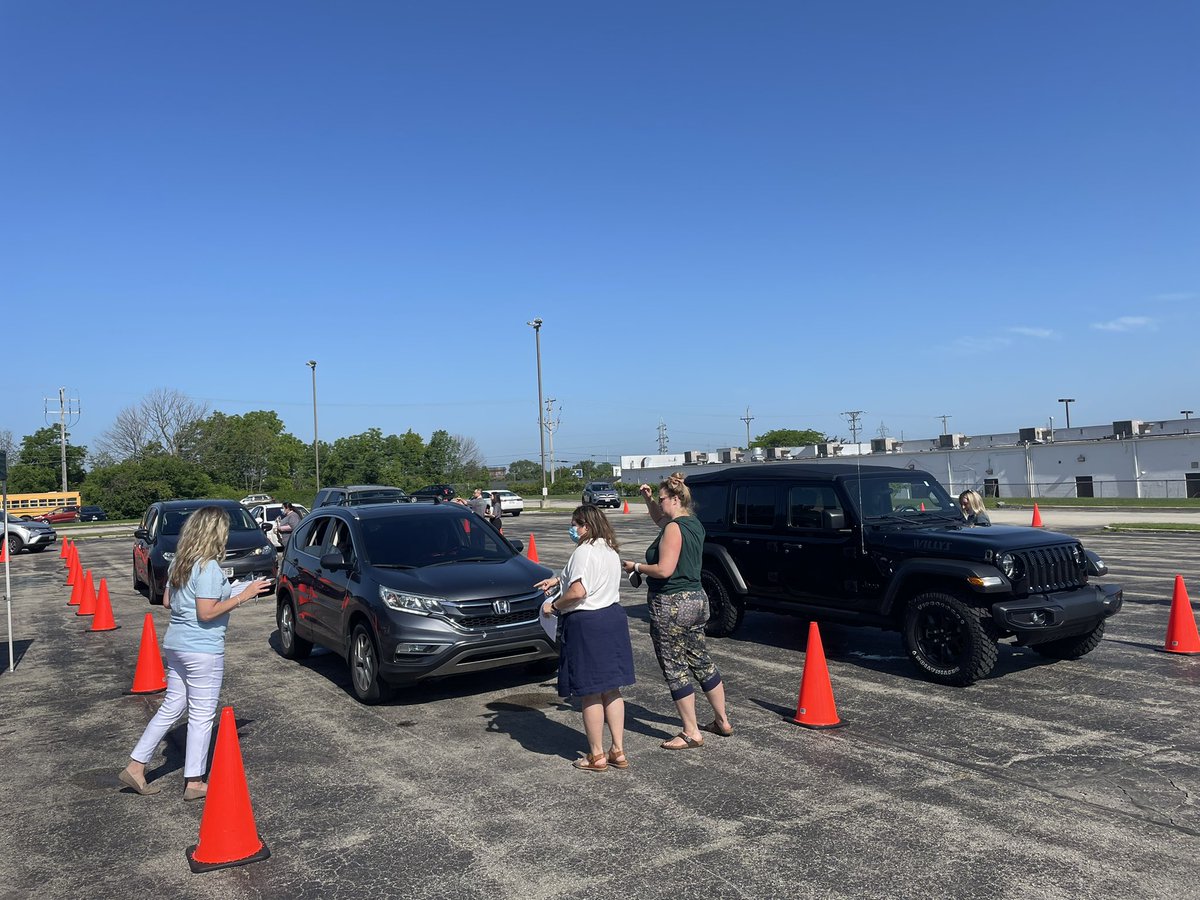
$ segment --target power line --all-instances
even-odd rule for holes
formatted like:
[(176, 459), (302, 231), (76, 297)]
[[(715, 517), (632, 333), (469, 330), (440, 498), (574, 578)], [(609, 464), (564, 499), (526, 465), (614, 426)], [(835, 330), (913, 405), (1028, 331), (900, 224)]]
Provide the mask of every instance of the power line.
[(855, 410), (851, 411), (846, 411), (840, 414), (848, 419), (848, 426), (851, 430), (853, 443), (858, 444), (859, 419), (866, 412), (862, 410)]
[(747, 405), (746, 411), (746, 415), (739, 418), (746, 423), (746, 447), (749, 451), (751, 442), (750, 431), (750, 424), (754, 417), (750, 415), (750, 409)]
[(948, 414), (946, 415), (936, 416), (936, 418), (940, 418), (942, 422), (942, 434), (948, 434), (947, 425), (947, 420), (953, 416)]
[[(59, 419), (62, 479), (62, 490), (65, 494), (68, 490), (66, 439), (67, 418), (71, 418), (71, 426), (77, 425), (81, 413), (78, 398), (66, 398), (66, 387), (60, 387), (59, 392)], [(50, 406), (51, 398), (44, 398), (44, 415), (48, 425), (50, 422)]]

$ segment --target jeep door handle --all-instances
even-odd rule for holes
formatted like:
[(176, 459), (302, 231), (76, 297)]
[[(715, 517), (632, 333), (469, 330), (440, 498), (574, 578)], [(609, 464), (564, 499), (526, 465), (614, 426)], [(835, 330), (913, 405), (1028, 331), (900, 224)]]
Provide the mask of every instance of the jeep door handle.
[(790, 553), (793, 549), (797, 550), (801, 550), (803, 545), (798, 544), (790, 545), (783, 545), (783, 553)]
[(733, 539), (732, 542), (733, 544), (742, 545), (748, 546), (751, 542), (747, 539)]

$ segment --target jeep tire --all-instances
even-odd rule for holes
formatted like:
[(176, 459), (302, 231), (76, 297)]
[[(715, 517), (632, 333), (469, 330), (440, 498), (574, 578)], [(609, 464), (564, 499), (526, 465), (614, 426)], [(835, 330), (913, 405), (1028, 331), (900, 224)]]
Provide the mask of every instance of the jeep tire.
[(740, 626), (744, 613), (744, 604), (734, 596), (720, 576), (708, 570), (701, 570), (701, 584), (709, 602), (709, 617), (705, 627), (705, 633), (710, 636), (723, 637), (730, 635)]
[(986, 632), (979, 612), (952, 595), (940, 592), (925, 592), (911, 599), (906, 607), (903, 632), (905, 645), (914, 664), (933, 681), (952, 686), (967, 686), (992, 673), (998, 658), (997, 644)]
[(1105, 632), (1106, 619), (1101, 619), (1093, 630), (1085, 634), (1039, 644), (1031, 645), (1030, 649), (1042, 656), (1053, 659), (1064, 660), (1076, 660), (1089, 653), (1097, 647), (1101, 641)]

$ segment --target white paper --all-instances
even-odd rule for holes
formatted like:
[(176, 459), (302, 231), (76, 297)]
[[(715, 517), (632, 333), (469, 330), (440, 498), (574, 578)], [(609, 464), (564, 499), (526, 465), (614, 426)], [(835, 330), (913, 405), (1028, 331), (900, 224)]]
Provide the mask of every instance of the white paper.
[(556, 613), (549, 616), (539, 614), (539, 622), (551, 641), (557, 641), (558, 619), (559, 617)]

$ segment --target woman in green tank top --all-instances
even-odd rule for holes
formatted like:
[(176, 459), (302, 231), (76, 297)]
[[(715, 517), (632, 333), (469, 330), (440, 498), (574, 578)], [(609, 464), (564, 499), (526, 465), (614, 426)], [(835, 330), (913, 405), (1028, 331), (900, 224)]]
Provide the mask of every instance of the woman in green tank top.
[[(702, 747), (704, 731), (725, 737), (734, 731), (726, 713), (724, 687), (720, 673), (707, 652), (704, 629), (709, 613), (708, 599), (701, 587), (700, 576), (705, 533), (702, 524), (691, 513), (691, 495), (682, 473), (675, 473), (662, 481), (656, 493), (648, 483), (639, 486), (650, 515), (662, 531), (646, 551), (646, 563), (622, 562), (625, 572), (637, 572), (647, 578), (652, 641), (660, 665), (680, 715), (683, 727), (678, 735), (660, 744), (664, 749), (679, 750)], [(714, 711), (714, 720), (705, 726), (698, 726), (692, 678), (699, 683)]]

